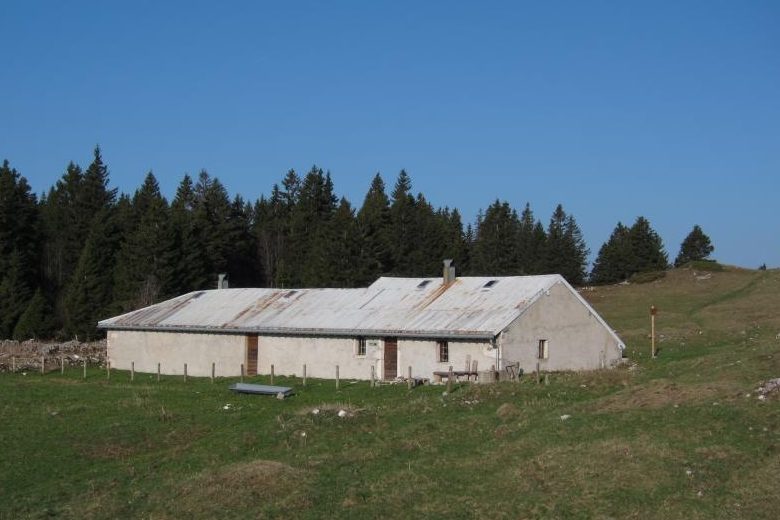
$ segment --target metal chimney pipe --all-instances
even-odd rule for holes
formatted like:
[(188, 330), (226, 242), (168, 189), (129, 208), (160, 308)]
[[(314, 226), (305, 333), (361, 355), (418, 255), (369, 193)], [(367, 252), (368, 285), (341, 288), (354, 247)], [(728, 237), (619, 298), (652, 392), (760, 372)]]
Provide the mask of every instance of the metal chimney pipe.
[(227, 274), (225, 273), (220, 273), (219, 275), (218, 273), (218, 278), (217, 289), (226, 289), (229, 287), (228, 283)]
[(452, 259), (443, 259), (443, 285), (448, 285), (455, 281), (456, 274), (454, 265), (452, 265), (453, 261)]

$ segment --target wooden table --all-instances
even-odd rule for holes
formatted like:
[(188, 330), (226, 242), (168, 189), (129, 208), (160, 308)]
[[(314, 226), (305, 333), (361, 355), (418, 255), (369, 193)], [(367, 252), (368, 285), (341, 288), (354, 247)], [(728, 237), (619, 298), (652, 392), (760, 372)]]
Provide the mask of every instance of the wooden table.
[[(453, 370), (452, 374), (456, 381), (461, 377), (465, 376), (469, 381), (473, 375), (475, 381), (479, 380), (478, 379), (478, 371)], [(434, 371), (433, 374), (437, 382), (441, 382), (442, 378), (445, 377), (449, 378), (450, 371)]]

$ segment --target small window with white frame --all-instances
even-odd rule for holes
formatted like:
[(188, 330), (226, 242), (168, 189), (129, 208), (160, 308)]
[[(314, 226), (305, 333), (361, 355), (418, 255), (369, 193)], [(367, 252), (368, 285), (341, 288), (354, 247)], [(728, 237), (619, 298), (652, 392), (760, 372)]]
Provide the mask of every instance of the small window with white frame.
[(538, 342), (538, 359), (542, 360), (546, 360), (549, 356), (548, 343), (548, 339), (540, 339)]
[(367, 343), (366, 338), (362, 337), (357, 339), (355, 352), (356, 356), (361, 357), (366, 356), (367, 348)]
[(449, 362), (449, 348), (447, 340), (437, 340), (438, 362)]

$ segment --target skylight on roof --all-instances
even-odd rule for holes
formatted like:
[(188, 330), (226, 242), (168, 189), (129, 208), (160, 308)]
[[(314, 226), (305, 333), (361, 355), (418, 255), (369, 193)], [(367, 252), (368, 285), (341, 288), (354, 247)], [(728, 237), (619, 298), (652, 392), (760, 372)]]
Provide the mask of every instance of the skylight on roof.
[(426, 287), (431, 281), (432, 280), (423, 280), (417, 285), (417, 289), (422, 289)]
[(494, 280), (490, 280), (484, 284), (482, 288), (484, 289), (488, 289), (493, 287), (497, 282), (498, 284), (498, 280), (492, 279)]

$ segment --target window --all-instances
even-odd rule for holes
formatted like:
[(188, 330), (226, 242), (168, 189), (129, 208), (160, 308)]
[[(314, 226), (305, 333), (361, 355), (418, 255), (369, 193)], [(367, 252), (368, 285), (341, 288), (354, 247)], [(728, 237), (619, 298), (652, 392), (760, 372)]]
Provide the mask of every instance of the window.
[(544, 339), (540, 339), (538, 343), (538, 359), (544, 360), (548, 358), (549, 354), (548, 349), (548, 340)]
[(437, 341), (438, 357), (438, 362), (449, 362), (449, 354), (448, 341), (444, 340)]
[(417, 285), (417, 289), (422, 289), (426, 287), (431, 281), (432, 280), (423, 280)]
[(491, 288), (499, 281), (494, 279), (495, 280), (490, 280), (483, 285), (483, 288), (486, 289)]
[(357, 340), (356, 351), (356, 355), (359, 356), (366, 356), (367, 347), (366, 338), (358, 338)]

